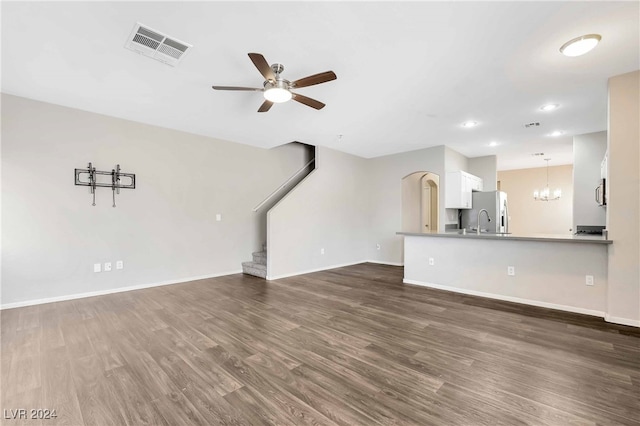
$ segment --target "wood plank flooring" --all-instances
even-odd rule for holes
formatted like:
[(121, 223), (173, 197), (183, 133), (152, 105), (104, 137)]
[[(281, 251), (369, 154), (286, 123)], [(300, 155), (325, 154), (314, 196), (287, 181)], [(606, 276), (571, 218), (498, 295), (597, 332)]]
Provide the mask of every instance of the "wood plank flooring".
[[(596, 318), (463, 295), (402, 284), (402, 268), (368, 263), (269, 282), (243, 274), (97, 297), (1, 311), (1, 380), (2, 424), (89, 425), (473, 425), (640, 425), (640, 330), (611, 324)], [(11, 410), (55, 409), (57, 418), (49, 420), (9, 420)]]

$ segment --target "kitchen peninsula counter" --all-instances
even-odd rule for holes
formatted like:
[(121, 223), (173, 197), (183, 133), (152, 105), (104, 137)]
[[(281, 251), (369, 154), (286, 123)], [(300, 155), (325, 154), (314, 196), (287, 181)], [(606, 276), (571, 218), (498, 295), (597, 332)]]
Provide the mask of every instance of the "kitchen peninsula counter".
[(608, 250), (615, 247), (611, 241), (601, 236), (577, 235), (563, 235), (479, 234), (472, 233), (460, 234), (458, 230), (448, 232), (428, 233), (397, 232), (404, 240), (404, 283), (423, 286), (466, 294), (597, 316), (604, 317), (607, 307), (608, 265)]
[(397, 232), (397, 235), (420, 237), (450, 238), (473, 239), (501, 240), (522, 241), (556, 242), (571, 243), (583, 243), (606, 244), (613, 244), (612, 240), (605, 239), (603, 236), (597, 235), (548, 234), (500, 234), (482, 233), (478, 235), (474, 232), (468, 232), (465, 234), (460, 233), (461, 231), (451, 231), (427, 233)]

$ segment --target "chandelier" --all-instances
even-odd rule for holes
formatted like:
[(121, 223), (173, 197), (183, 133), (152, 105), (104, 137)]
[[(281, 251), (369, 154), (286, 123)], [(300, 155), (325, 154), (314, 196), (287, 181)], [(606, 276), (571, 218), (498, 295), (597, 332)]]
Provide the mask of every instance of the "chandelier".
[(545, 187), (542, 191), (534, 190), (534, 199), (540, 201), (544, 201), (557, 200), (561, 198), (561, 189), (558, 188), (553, 191), (553, 195), (551, 195), (549, 184), (549, 163), (550, 159), (546, 158), (545, 161), (547, 162), (546, 169), (547, 178)]

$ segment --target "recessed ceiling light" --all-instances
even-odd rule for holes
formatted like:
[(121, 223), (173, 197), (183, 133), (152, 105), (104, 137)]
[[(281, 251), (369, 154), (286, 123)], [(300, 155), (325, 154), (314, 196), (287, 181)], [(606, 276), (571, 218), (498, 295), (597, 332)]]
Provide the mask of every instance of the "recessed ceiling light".
[(597, 34), (588, 34), (573, 39), (562, 45), (559, 51), (565, 55), (565, 56), (574, 57), (583, 55), (595, 48), (601, 39), (601, 36)]
[(545, 111), (545, 112), (554, 110), (558, 108), (559, 106), (559, 104), (546, 104), (541, 107), (540, 106), (540, 110)]
[(496, 141), (491, 141), (489, 144), (490, 147), (494, 147), (500, 144)]
[(559, 130), (556, 130), (549, 134), (549, 136), (556, 137), (560, 136), (564, 134), (564, 132)]
[(474, 121), (467, 121), (463, 123), (462, 122), (462, 127), (466, 128), (470, 128), (474, 127), (478, 125), (478, 122)]

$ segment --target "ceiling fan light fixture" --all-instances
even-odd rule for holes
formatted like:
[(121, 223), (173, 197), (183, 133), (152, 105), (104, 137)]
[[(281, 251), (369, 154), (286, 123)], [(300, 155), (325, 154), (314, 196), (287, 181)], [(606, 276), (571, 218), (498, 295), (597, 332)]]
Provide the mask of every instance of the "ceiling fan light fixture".
[(337, 77), (333, 71), (328, 71), (312, 75), (292, 81), (283, 78), (281, 74), (284, 70), (284, 65), (277, 63), (269, 65), (264, 56), (258, 53), (249, 53), (248, 55), (251, 60), (264, 79), (263, 88), (244, 87), (232, 86), (211, 86), (215, 90), (244, 91), (255, 91), (262, 92), (265, 100), (256, 112), (261, 113), (268, 112), (275, 103), (282, 103), (292, 100), (317, 110), (324, 108), (326, 104), (298, 93), (293, 93), (289, 90), (296, 87), (296, 89), (325, 83), (336, 79)]
[(292, 98), (292, 93), (288, 90), (283, 88), (277, 87), (272, 87), (264, 91), (264, 98), (271, 102), (278, 103), (282, 103), (288, 101)]
[(570, 57), (574, 57), (583, 55), (594, 49), (601, 39), (601, 36), (598, 34), (588, 34), (573, 39), (567, 42), (560, 47), (560, 52), (566, 56)]

